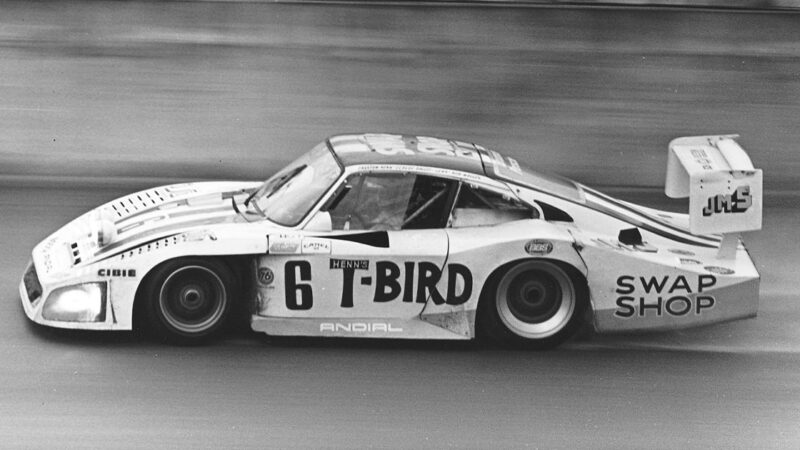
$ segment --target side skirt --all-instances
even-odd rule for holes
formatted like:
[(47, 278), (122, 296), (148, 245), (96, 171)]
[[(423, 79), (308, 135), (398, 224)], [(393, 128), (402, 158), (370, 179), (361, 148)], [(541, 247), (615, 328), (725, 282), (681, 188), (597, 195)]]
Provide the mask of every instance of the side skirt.
[(367, 318), (360, 319), (328, 318), (286, 318), (266, 317), (255, 315), (251, 317), (251, 327), (255, 331), (277, 336), (315, 336), (365, 338), (424, 339), (467, 340), (471, 337), (455, 333), (416, 318), (405, 319)]

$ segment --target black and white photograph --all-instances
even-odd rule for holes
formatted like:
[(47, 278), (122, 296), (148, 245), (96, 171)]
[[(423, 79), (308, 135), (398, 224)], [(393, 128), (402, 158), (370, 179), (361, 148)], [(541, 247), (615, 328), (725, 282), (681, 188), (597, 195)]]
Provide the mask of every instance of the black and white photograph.
[(793, 281), (800, 272), (800, 0), (80, 0), (0, 1), (0, 227), (5, 256), (0, 261), (0, 448), (142, 448), (615, 449), (800, 448), (800, 299)]

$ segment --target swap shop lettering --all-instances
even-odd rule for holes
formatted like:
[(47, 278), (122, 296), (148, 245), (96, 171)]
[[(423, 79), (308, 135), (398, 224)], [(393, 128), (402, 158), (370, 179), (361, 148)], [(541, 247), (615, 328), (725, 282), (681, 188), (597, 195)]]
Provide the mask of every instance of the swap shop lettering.
[(714, 286), (717, 281), (714, 275), (698, 275), (695, 283), (692, 282), (683, 275), (673, 276), (640, 276), (622, 275), (617, 278), (615, 292), (620, 295), (616, 300), (617, 310), (613, 313), (616, 317), (625, 318), (652, 316), (662, 317), (666, 315), (680, 317), (690, 314), (699, 315), (706, 310), (713, 308), (716, 302), (714, 297), (703, 292)]

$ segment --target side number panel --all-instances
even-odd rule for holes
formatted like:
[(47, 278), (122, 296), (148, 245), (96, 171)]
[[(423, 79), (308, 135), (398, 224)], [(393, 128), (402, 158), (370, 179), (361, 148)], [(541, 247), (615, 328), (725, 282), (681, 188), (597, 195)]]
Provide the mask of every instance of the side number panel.
[[(412, 317), (419, 314), (428, 299), (445, 302), (458, 300), (458, 293), (440, 292), (440, 281), (447, 252), (447, 234), (442, 230), (389, 231), (389, 247), (378, 247), (343, 239), (328, 239), (330, 252), (265, 255), (258, 260), (258, 299), (257, 314), (267, 317), (301, 317), (310, 318), (361, 317), (379, 318), (384, 317)], [(451, 268), (447, 272), (459, 276), (462, 268)]]

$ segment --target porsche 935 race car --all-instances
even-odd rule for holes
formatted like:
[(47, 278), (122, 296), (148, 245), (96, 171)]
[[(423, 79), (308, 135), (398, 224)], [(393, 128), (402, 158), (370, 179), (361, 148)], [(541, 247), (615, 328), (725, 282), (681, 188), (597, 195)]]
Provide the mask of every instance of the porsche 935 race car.
[(737, 233), (761, 228), (762, 175), (732, 136), (679, 137), (669, 145), (666, 192), (671, 197), (689, 197), (689, 215), (656, 210), (621, 201), (570, 180), (533, 171), (512, 158), (475, 144), (439, 138), (384, 134), (332, 136), (264, 182), (200, 182), (152, 188), (112, 201), (75, 219), (37, 245), (19, 287), (25, 314), (39, 325), (94, 330), (129, 330), (143, 324), (161, 338), (178, 343), (202, 342), (219, 332), (231, 317), (232, 306), (243, 305), (249, 310), (251, 329), (272, 335), (444, 339), (470, 339), (483, 336), (506, 344), (541, 348), (557, 346), (588, 321), (599, 333), (682, 328), (756, 316), (759, 275)]

